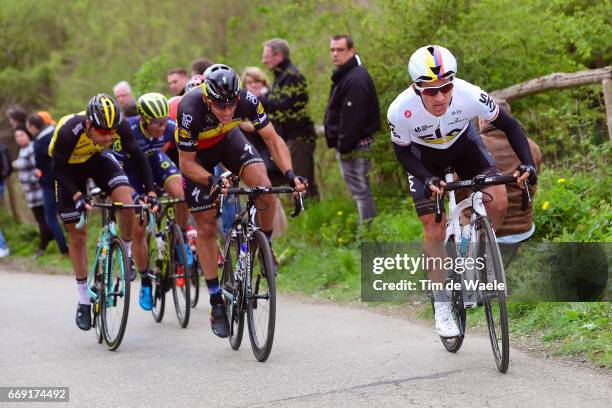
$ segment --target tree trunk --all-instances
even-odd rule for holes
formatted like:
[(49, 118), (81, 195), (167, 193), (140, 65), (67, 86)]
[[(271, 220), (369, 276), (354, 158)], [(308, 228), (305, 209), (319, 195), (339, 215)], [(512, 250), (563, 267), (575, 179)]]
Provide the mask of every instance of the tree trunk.
[(562, 89), (584, 85), (600, 83), (605, 79), (612, 79), (612, 65), (607, 67), (567, 74), (568, 73), (555, 73), (534, 79), (499, 90), (492, 92), (491, 96), (499, 99), (510, 100), (553, 89)]

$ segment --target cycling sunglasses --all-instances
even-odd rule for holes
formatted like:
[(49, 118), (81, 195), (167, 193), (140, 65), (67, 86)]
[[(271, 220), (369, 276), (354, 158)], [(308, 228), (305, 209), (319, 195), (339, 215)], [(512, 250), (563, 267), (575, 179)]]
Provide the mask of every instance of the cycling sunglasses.
[(116, 129), (105, 129), (94, 127), (94, 129), (98, 134), (105, 135), (111, 135), (116, 133)]
[(449, 93), (453, 88), (454, 86), (453, 82), (449, 82), (449, 83), (436, 87), (421, 87), (415, 83), (415, 88), (423, 94), (429, 96), (434, 96), (438, 94), (438, 92), (445, 94)]
[(239, 98), (237, 98), (229, 102), (224, 102), (211, 100), (211, 104), (215, 109), (220, 110), (224, 110), (229, 107), (230, 108), (235, 108), (238, 102)]
[(148, 124), (152, 124), (158, 126), (162, 126), (167, 124), (167, 122), (168, 118), (166, 117), (164, 118), (150, 119)]

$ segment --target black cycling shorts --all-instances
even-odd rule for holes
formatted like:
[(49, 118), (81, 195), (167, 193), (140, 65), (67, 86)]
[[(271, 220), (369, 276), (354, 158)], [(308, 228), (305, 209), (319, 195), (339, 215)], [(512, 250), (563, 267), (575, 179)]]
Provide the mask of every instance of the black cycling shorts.
[[(247, 166), (254, 163), (264, 163), (256, 148), (248, 141), (240, 129), (236, 127), (225, 136), (222, 141), (210, 148), (206, 149), (198, 150), (196, 154), (196, 161), (210, 173), (214, 175), (214, 167), (220, 163), (226, 168), (234, 174), (240, 176), (243, 169)], [(209, 196), (210, 188), (201, 184), (192, 181), (183, 174), (183, 184), (185, 195), (185, 199), (192, 213), (204, 211), (214, 208), (214, 203)]]
[[(470, 125), (454, 144), (447, 149), (437, 149), (415, 144), (411, 144), (412, 153), (416, 156), (430, 173), (443, 179), (446, 168), (452, 167), (461, 179), (469, 179), (482, 173), (490, 176), (500, 174), (493, 157), (487, 150), (478, 132)], [(408, 173), (409, 188), (418, 216), (435, 213), (435, 201), (431, 198), (426, 198), (424, 194), (424, 180), (420, 180)]]
[[(129, 181), (120, 164), (110, 151), (105, 150), (100, 153), (96, 153), (83, 163), (75, 164), (69, 164), (70, 172), (73, 180), (80, 192), (87, 193), (87, 179), (92, 178), (97, 186), (110, 196), (113, 190), (120, 186), (130, 186)], [(54, 182), (59, 215), (64, 224), (69, 224), (79, 222), (80, 214), (76, 209), (71, 194), (65, 191), (56, 179)]]

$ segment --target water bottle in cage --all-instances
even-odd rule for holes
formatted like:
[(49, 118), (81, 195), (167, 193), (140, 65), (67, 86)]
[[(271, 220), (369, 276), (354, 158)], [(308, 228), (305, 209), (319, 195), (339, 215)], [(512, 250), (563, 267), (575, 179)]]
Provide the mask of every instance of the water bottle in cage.
[(247, 248), (246, 243), (242, 243), (241, 246), (240, 252), (237, 264), (237, 271), (243, 272), (245, 270), (246, 264), (247, 252)]

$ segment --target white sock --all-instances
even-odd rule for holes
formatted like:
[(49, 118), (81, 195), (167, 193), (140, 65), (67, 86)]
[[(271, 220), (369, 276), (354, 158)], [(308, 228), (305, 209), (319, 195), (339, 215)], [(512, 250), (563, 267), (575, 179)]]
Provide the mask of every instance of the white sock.
[(79, 304), (90, 305), (90, 296), (87, 289), (87, 279), (83, 280), (85, 281), (77, 280), (77, 287), (79, 295)]

